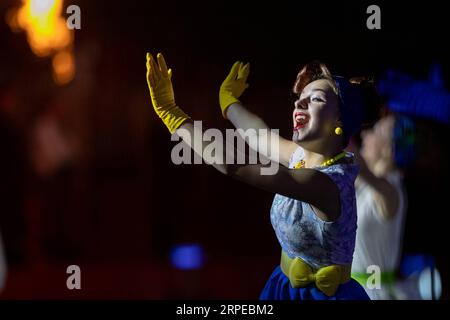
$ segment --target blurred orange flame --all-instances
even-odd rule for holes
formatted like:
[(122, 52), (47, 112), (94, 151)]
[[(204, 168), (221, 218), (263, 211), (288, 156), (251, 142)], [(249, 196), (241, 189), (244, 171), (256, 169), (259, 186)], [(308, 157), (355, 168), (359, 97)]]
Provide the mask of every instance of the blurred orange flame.
[(53, 59), (52, 63), (55, 82), (60, 85), (66, 84), (72, 80), (75, 72), (75, 67), (73, 54), (71, 49), (73, 42), (73, 31), (67, 27), (65, 18), (61, 15), (63, 7), (63, 0), (22, 0), (22, 6), (7, 13), (6, 20), (13, 31), (17, 32), (23, 29), (27, 34), (27, 39), (33, 53), (39, 57), (45, 57), (53, 55)]
[(69, 82), (73, 79), (75, 70), (74, 67), (74, 58), (72, 52), (68, 51), (61, 51), (54, 55), (52, 61), (53, 71), (53, 75), (56, 83), (61, 85), (65, 84)]

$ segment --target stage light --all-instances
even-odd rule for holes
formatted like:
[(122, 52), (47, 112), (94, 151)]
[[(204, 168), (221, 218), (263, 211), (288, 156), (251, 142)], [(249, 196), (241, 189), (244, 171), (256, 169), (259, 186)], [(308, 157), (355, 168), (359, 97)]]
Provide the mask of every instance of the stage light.
[(442, 292), (442, 285), (440, 273), (437, 268), (427, 268), (421, 272), (418, 281), (419, 290), (422, 300), (436, 300), (440, 299)]
[(71, 81), (75, 72), (75, 67), (72, 49), (74, 35), (72, 30), (67, 27), (65, 18), (62, 16), (63, 0), (23, 0), (22, 6), (17, 9), (12, 9), (7, 13), (6, 18), (8, 24), (14, 32), (25, 31), (27, 35), (27, 40), (33, 53), (39, 57), (44, 57), (53, 56), (53, 71), (55, 82), (60, 85), (66, 84)]
[(174, 246), (171, 250), (170, 257), (171, 263), (175, 268), (183, 270), (189, 270), (198, 269), (202, 267), (204, 263), (205, 258), (205, 254), (203, 248), (198, 244), (181, 244)]
[(75, 65), (73, 56), (70, 51), (61, 51), (56, 54), (52, 59), (53, 73), (53, 78), (57, 84), (62, 85), (68, 83), (73, 79), (75, 71)]
[(426, 254), (408, 254), (403, 257), (400, 270), (403, 277), (417, 279), (417, 288), (422, 299), (425, 300), (440, 299), (442, 292), (442, 286), (441, 277), (434, 260), (433, 256)]

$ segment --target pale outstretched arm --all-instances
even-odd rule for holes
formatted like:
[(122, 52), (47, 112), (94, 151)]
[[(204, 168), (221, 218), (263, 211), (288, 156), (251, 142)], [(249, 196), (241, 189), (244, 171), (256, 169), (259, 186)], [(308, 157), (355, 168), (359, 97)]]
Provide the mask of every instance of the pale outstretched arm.
[[(264, 156), (272, 161), (276, 161), (287, 167), (292, 154), (299, 146), (291, 141), (280, 136), (276, 132), (272, 131), (262, 119), (244, 107), (238, 99), (249, 85), (246, 83), (249, 73), (250, 67), (248, 63), (244, 65), (242, 62), (237, 61), (233, 66), (230, 72), (220, 87), (219, 96), (219, 100), (222, 113), (225, 118), (230, 120), (236, 129), (243, 129), (239, 132), (248, 138), (248, 144), (250, 148), (260, 153)], [(271, 143), (276, 139), (276, 143)]]
[[(270, 175), (261, 174), (263, 165), (257, 164), (225, 164), (223, 152), (218, 162), (216, 157), (214, 162), (204, 156), (204, 151), (207, 144), (202, 140), (203, 134), (200, 128), (193, 125), (189, 116), (182, 111), (175, 103), (174, 95), (171, 80), (171, 72), (167, 67), (162, 55), (158, 54), (158, 64), (154, 60), (150, 53), (147, 58), (147, 79), (153, 106), (157, 115), (161, 118), (171, 133), (177, 134), (199, 155), (208, 163), (212, 165), (222, 173), (267, 191), (280, 194), (309, 203), (319, 210), (322, 219), (333, 221), (340, 215), (340, 205), (338, 188), (328, 176), (317, 170), (310, 169), (296, 170), (290, 170), (281, 166)], [(225, 143), (225, 152), (230, 146)]]

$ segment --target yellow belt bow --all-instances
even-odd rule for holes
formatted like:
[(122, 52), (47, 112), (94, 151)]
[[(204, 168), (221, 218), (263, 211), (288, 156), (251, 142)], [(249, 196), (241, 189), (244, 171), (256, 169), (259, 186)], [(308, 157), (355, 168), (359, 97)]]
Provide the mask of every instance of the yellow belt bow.
[(297, 257), (293, 259), (289, 257), (283, 250), (282, 253), (280, 266), (282, 271), (289, 279), (292, 287), (295, 288), (304, 287), (314, 282), (318, 289), (320, 290), (328, 296), (333, 296), (340, 285), (347, 282), (351, 279), (351, 265), (332, 265), (321, 268), (315, 271), (305, 262), (301, 259)]

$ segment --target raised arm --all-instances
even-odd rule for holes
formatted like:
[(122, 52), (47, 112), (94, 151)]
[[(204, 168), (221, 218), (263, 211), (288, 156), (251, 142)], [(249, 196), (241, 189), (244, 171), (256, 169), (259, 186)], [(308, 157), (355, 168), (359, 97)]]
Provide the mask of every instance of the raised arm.
[(318, 217), (326, 221), (333, 221), (339, 217), (340, 211), (339, 191), (336, 185), (328, 176), (317, 170), (309, 169), (293, 170), (280, 166), (271, 174), (261, 174), (264, 170), (264, 166), (260, 164), (235, 164), (235, 162), (228, 164), (225, 163), (225, 153), (234, 147), (226, 142), (223, 149), (223, 154), (215, 155), (215, 159), (208, 159), (204, 152), (207, 145), (201, 138), (203, 133), (199, 127), (193, 125), (191, 121), (187, 120), (177, 129), (175, 133), (180, 136), (187, 145), (208, 164), (212, 165), (216, 169), (221, 173), (269, 192), (281, 194), (288, 197), (306, 202), (315, 207), (315, 212)]
[[(292, 154), (298, 146), (293, 142), (280, 136), (269, 129), (265, 122), (259, 117), (245, 108), (238, 99), (248, 86), (247, 80), (250, 67), (248, 63), (244, 65), (242, 62), (237, 61), (233, 66), (230, 72), (222, 84), (219, 93), (219, 97), (220, 105), (224, 118), (229, 119), (236, 129), (242, 129), (248, 138), (248, 144), (250, 148), (260, 153), (271, 160), (276, 161), (287, 167)], [(274, 139), (278, 139), (277, 150), (272, 150), (271, 145), (267, 143)], [(259, 135), (261, 132), (260, 130), (267, 132), (267, 139), (260, 139)]]
[[(175, 133), (208, 163), (212, 165), (222, 173), (270, 192), (277, 193), (296, 199), (308, 202), (316, 208), (316, 213), (320, 218), (330, 221), (336, 220), (340, 213), (339, 191), (334, 182), (327, 176), (319, 171), (311, 169), (293, 170), (281, 167), (270, 175), (261, 174), (263, 165), (257, 164), (251, 165), (225, 164), (223, 153), (222, 158), (215, 162), (203, 157), (206, 145), (201, 137), (203, 136), (202, 132), (196, 132), (199, 128), (193, 125), (190, 119), (175, 103), (174, 95), (171, 82), (171, 71), (167, 69), (163, 56), (158, 54), (158, 63), (155, 62), (152, 56), (148, 53), (147, 60), (147, 79), (153, 106), (158, 115), (166, 125), (171, 133)], [(226, 144), (224, 150), (231, 147)]]
[(219, 156), (219, 162), (216, 154), (215, 159), (208, 159), (203, 151), (207, 145), (201, 138), (203, 134), (200, 128), (195, 126), (189, 119), (178, 128), (175, 133), (181, 137), (206, 163), (211, 165), (221, 173), (243, 182), (254, 186), (269, 192), (281, 194), (288, 197), (306, 202), (315, 207), (315, 212), (318, 217), (326, 221), (333, 221), (339, 217), (340, 211), (339, 191), (336, 185), (328, 176), (317, 170), (310, 169), (292, 170), (281, 166), (277, 166), (277, 170), (270, 174), (260, 174), (264, 171), (264, 166), (260, 164), (226, 164), (224, 160), (226, 151), (228, 153), (232, 146), (226, 143), (223, 148), (224, 153)]

